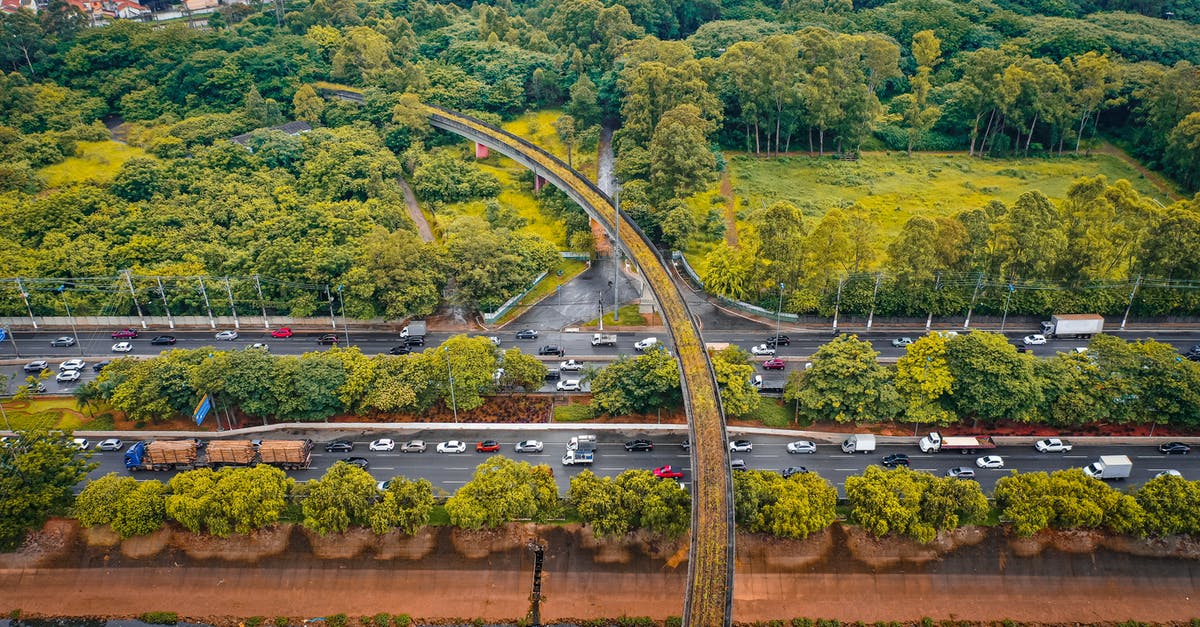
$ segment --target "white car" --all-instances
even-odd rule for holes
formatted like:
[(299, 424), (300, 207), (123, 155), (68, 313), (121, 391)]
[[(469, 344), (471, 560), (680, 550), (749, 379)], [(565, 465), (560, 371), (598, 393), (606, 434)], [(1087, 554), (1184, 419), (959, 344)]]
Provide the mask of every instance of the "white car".
[(764, 343), (752, 347), (751, 352), (757, 356), (773, 356), (777, 353), (775, 348)]
[(582, 371), (584, 366), (582, 362), (573, 359), (560, 362), (559, 369), (564, 372), (575, 372)]
[(86, 450), (90, 447), (90, 442), (84, 438), (74, 438), (73, 441), (76, 446), (81, 450)]
[(747, 440), (735, 440), (729, 442), (729, 452), (751, 452), (753, 447), (752, 443)]
[(1168, 469), (1160, 472), (1155, 475), (1154, 478), (1158, 478), (1166, 476), (1182, 477), (1182, 474), (1177, 470), (1172, 469)]
[(502, 342), (500, 338), (497, 336), (489, 336), (488, 338), (491, 343), (495, 346), (500, 346)]
[(80, 359), (72, 359), (60, 363), (59, 368), (60, 371), (71, 370), (81, 370), (86, 366), (86, 362)]
[(119, 451), (124, 446), (124, 442), (122, 440), (115, 438), (109, 438), (101, 441), (97, 444), (97, 449), (101, 451)]
[(1043, 345), (1047, 343), (1047, 341), (1044, 335), (1036, 334), (1034, 335), (1028, 335), (1023, 338), (1023, 343), (1026, 345)]
[(565, 380), (560, 380), (556, 385), (556, 391), (581, 391), (581, 381), (578, 379), (567, 379)]
[(981, 457), (976, 460), (976, 466), (980, 468), (993, 469), (1004, 468), (1004, 461), (1002, 457), (997, 455), (990, 455), (988, 456)]
[(816, 453), (816, 445), (814, 442), (801, 440), (788, 443), (787, 446), (787, 452), (792, 454), (809, 453)]
[(123, 341), (113, 345), (111, 348), (111, 352), (122, 353), (127, 353), (132, 351), (133, 347), (132, 343)]
[(56, 375), (56, 381), (60, 383), (70, 383), (78, 381), (81, 376), (81, 372), (78, 370), (64, 370)]
[(1035, 443), (1035, 449), (1040, 452), (1068, 452), (1072, 450), (1072, 445), (1058, 438), (1049, 438), (1040, 440)]
[(445, 442), (439, 443), (436, 449), (438, 453), (462, 453), (465, 451), (467, 446), (465, 442), (461, 441), (452, 440)]
[(378, 439), (370, 443), (369, 450), (374, 451), (393, 451), (396, 445), (395, 440), (384, 438), (382, 439)]
[(519, 453), (524, 452), (538, 453), (543, 451), (543, 442), (536, 440), (526, 440), (517, 443), (514, 448), (515, 452)]
[(225, 340), (229, 341), (236, 340), (239, 336), (238, 332), (234, 330), (226, 330), (219, 332), (215, 335), (215, 339), (220, 340)]
[(254, 343), (246, 347), (246, 350), (260, 349), (264, 351), (269, 352), (269, 345), (266, 343), (257, 342), (259, 343)]
[(659, 343), (657, 337), (650, 337), (639, 341), (634, 344), (635, 350), (640, 351), (644, 351), (653, 346)]

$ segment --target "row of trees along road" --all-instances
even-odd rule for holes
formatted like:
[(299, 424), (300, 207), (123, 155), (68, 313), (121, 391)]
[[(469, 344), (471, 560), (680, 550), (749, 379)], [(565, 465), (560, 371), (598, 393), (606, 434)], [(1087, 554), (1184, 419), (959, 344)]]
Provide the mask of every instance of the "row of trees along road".
[[(321, 536), (364, 526), (379, 534), (395, 532), (410, 536), (428, 525), (436, 504), (442, 500), (451, 525), (466, 529), (494, 528), (516, 519), (544, 522), (562, 517), (569, 507), (599, 537), (619, 537), (642, 530), (670, 539), (686, 534), (690, 522), (691, 493), (673, 481), (656, 479), (649, 470), (628, 470), (615, 477), (598, 477), (586, 470), (573, 478), (565, 500), (559, 497), (550, 468), (494, 456), (478, 466), (471, 480), (450, 498), (423, 479), (393, 478), (381, 490), (368, 472), (344, 463), (335, 464), (319, 479), (299, 484), (274, 467), (204, 469), (182, 472), (165, 484), (111, 473), (87, 484), (76, 499), (70, 490), (88, 466), (87, 457), (62, 436), (26, 432), (17, 440), (0, 444), (1, 469), (20, 465), (33, 480), (22, 490), (3, 492), (5, 547), (13, 547), (27, 530), (39, 527), (51, 511), (31, 518), (12, 506), (24, 498), (58, 503), (58, 514), (71, 510), (83, 526), (108, 525), (123, 538), (151, 533), (170, 520), (188, 530), (226, 538), (294, 520)], [(1200, 533), (1200, 483), (1173, 476), (1156, 477), (1127, 495), (1075, 469), (1044, 473), (1013, 473), (998, 480), (993, 509), (977, 483), (901, 468), (888, 470), (874, 466), (846, 480), (849, 520), (876, 536), (898, 535), (929, 543), (941, 532), (999, 517), (1024, 537), (1045, 529), (1100, 529), (1120, 534), (1155, 537)], [(836, 520), (837, 489), (814, 473), (800, 473), (787, 478), (766, 470), (735, 473), (735, 520), (743, 531), (799, 539), (823, 530)]]
[(1200, 303), (1187, 281), (1200, 275), (1190, 244), (1200, 232), (1200, 200), (1183, 200), (1166, 207), (1140, 195), (1125, 181), (1110, 182), (1099, 176), (1076, 179), (1058, 205), (1039, 192), (1027, 192), (1010, 206), (997, 201), (950, 216), (914, 215), (890, 241), (881, 236), (880, 216), (856, 206), (829, 210), (816, 220), (786, 201), (749, 211), (736, 248), (722, 243), (707, 254), (704, 287), (710, 293), (775, 308), (781, 282), (786, 287), (783, 311), (831, 316), (837, 306), (842, 314), (901, 316), (965, 316), (970, 309), (982, 315), (1013, 314), (1045, 315), (1054, 311), (1090, 311), (1121, 316), (1131, 304), (1134, 316), (1200, 311)]

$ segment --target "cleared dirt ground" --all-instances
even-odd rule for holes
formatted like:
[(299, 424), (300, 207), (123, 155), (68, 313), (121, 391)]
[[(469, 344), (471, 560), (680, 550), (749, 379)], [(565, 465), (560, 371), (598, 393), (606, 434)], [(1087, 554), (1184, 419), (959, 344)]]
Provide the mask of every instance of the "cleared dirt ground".
[[(659, 619), (680, 614), (686, 576), (685, 543), (653, 543), (640, 538), (600, 545), (580, 528), (515, 525), (499, 532), (472, 534), (437, 528), (414, 538), (353, 533), (336, 538), (310, 538), (303, 530), (290, 528), (222, 541), (171, 530), (122, 544), (103, 531), (79, 531), (70, 521), (55, 521), (20, 553), (0, 555), (0, 612), (21, 609), (24, 614), (123, 617), (158, 609), (217, 624), (236, 624), (238, 616), (285, 616), (298, 620), (343, 612), (353, 617), (385, 612), (427, 619), (515, 619), (527, 615), (533, 556), (524, 543), (536, 536), (547, 544), (543, 621), (647, 615)], [(903, 541), (878, 541), (836, 528), (800, 543), (739, 535), (734, 614), (737, 621), (819, 617), (848, 621), (913, 620), (925, 617), (974, 621), (1011, 620), (1027, 623), (1106, 623), (1132, 619), (1149, 622), (1184, 621), (1200, 615), (1200, 563), (1191, 541), (1133, 542), (1090, 534), (1049, 534), (1029, 540), (1014, 539), (997, 530), (962, 530), (925, 548)]]

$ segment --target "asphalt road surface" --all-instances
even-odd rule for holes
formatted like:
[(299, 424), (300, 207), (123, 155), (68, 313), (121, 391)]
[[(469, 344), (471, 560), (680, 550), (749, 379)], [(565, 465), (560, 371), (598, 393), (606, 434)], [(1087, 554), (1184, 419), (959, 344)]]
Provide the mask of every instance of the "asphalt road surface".
[[(92, 367), (97, 362), (128, 356), (150, 356), (172, 348), (194, 349), (208, 346), (218, 350), (243, 350), (257, 343), (265, 343), (272, 354), (296, 354), (326, 349), (330, 346), (318, 344), (317, 338), (327, 332), (305, 332), (286, 339), (272, 338), (267, 330), (243, 330), (235, 341), (216, 340), (213, 331), (169, 331), (176, 340), (175, 345), (152, 345), (151, 339), (166, 332), (149, 330), (130, 340), (111, 339), (112, 329), (81, 331), (78, 344), (71, 347), (51, 347), (50, 341), (65, 334), (53, 332), (16, 332), (14, 352), (13, 342), (0, 343), (0, 359), (15, 363), (0, 366), (0, 372), (16, 380), (8, 386), (9, 393), (25, 379), (19, 360), (47, 359), (53, 375), (62, 361), (83, 356), (87, 362), (81, 382), (95, 377)], [(564, 347), (565, 358), (573, 358), (595, 366), (602, 366), (619, 356), (636, 354), (632, 344), (646, 337), (657, 336), (666, 341), (664, 333), (617, 333), (617, 347), (590, 345), (592, 333), (538, 329), (539, 337), (533, 340), (516, 340), (515, 335), (522, 327), (511, 327), (495, 334), (504, 349), (515, 346), (534, 355), (542, 345), (553, 344)], [(788, 369), (799, 367), (822, 345), (830, 341), (829, 331), (818, 332), (788, 333), (792, 344), (778, 347), (778, 355), (788, 363), (785, 370), (764, 371), (760, 365), (767, 357), (755, 357), (766, 387), (781, 387), (786, 380)], [(1150, 339), (1171, 344), (1183, 351), (1200, 342), (1200, 332), (1165, 330), (1119, 332), (1114, 334), (1127, 340)], [(383, 354), (402, 343), (395, 333), (359, 332), (350, 328), (351, 343), (367, 354)], [(705, 332), (705, 342), (734, 344), (749, 351), (773, 333), (768, 329)], [(892, 346), (892, 341), (901, 336), (918, 338), (923, 330), (899, 333), (877, 332), (858, 334), (860, 338), (870, 341), (885, 362), (904, 355), (905, 348)], [(1044, 345), (1027, 347), (1036, 356), (1047, 356), (1087, 346), (1087, 339), (1052, 339)], [(70, 393), (76, 384), (59, 384), (51, 377), (46, 383), (48, 393)], [(436, 346), (453, 335), (449, 333), (431, 333), (426, 338), (426, 347)], [(133, 346), (129, 353), (114, 353), (111, 348), (120, 341), (127, 341)], [(1021, 339), (1029, 330), (1005, 334), (1016, 345), (1023, 346)], [(552, 369), (556, 369), (561, 358), (546, 356), (540, 358)], [(553, 383), (549, 383), (540, 391), (554, 391)], [(345, 344), (345, 332), (339, 334), (341, 346)], [(564, 373), (568, 379), (576, 375)]]
[[(499, 427), (492, 429), (470, 429), (454, 433), (413, 430), (380, 431), (380, 436), (397, 440), (397, 449), (391, 452), (370, 452), (368, 440), (357, 440), (351, 453), (325, 453), (323, 440), (315, 444), (311, 469), (288, 473), (299, 481), (318, 478), (333, 464), (352, 455), (368, 459), (368, 471), (379, 481), (399, 476), (428, 479), (436, 487), (451, 493), (470, 479), (476, 467), (492, 454), (499, 454), (522, 461), (552, 466), (561, 494), (566, 494), (570, 478), (587, 468), (601, 476), (615, 476), (628, 469), (652, 469), (666, 465), (685, 472), (681, 482), (690, 487), (692, 475), (688, 453), (680, 445), (687, 436), (682, 426), (678, 435), (651, 435), (635, 432), (597, 432), (599, 442), (593, 466), (563, 466), (560, 461), (571, 434), (560, 431), (518, 431)], [(1178, 470), (1186, 479), (1200, 479), (1200, 455), (1163, 455), (1153, 446), (1077, 446), (1069, 453), (1039, 453), (1031, 446), (1001, 446), (990, 453), (1000, 455), (1006, 463), (1003, 469), (979, 469), (974, 464), (979, 455), (965, 455), (953, 452), (922, 454), (916, 445), (881, 446), (872, 454), (844, 454), (836, 444), (818, 444), (816, 454), (789, 454), (785, 446), (792, 438), (781, 436), (752, 436), (753, 451), (730, 454), (732, 458), (744, 460), (750, 469), (776, 471), (797, 465), (815, 472), (836, 485), (843, 496), (845, 477), (858, 474), (890, 453), (905, 453), (910, 457), (911, 469), (945, 476), (950, 467), (971, 466), (986, 492), (993, 490), (995, 481), (1012, 470), (1023, 472), (1046, 471), (1083, 467), (1105, 454), (1128, 454), (1134, 465), (1130, 479), (1112, 483), (1118, 487), (1141, 484), (1167, 469)], [(101, 465), (88, 477), (93, 480), (109, 472), (128, 473), (123, 464), (123, 451), (93, 451), (91, 459)], [(453, 438), (467, 442), (467, 451), (460, 454), (436, 454), (437, 443)], [(544, 445), (542, 453), (515, 453), (514, 444), (525, 439), (539, 439)], [(623, 443), (634, 438), (650, 439), (655, 445), (653, 451), (627, 452)], [(427, 443), (426, 453), (400, 453), (398, 443), (419, 438)], [(475, 442), (493, 438), (502, 444), (498, 453), (475, 453)], [(136, 472), (138, 478), (168, 480), (175, 472)]]

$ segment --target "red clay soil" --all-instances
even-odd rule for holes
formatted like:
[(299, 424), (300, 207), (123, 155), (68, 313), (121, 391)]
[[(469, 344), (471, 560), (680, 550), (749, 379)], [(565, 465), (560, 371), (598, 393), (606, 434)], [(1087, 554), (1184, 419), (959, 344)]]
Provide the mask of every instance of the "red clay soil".
[[(527, 614), (533, 560), (525, 543), (536, 535), (547, 545), (542, 617), (546, 622), (645, 615), (660, 620), (681, 613), (686, 571), (686, 541), (657, 543), (641, 537), (599, 544), (577, 526), (551, 527), (516, 525), (483, 534), (432, 528), (413, 538), (376, 537), (364, 530), (322, 539), (290, 527), (222, 540), (169, 529), (121, 544), (106, 530), (79, 531), (71, 521), (54, 521), (20, 553), (0, 555), (0, 613), (20, 609), (25, 615), (125, 617), (148, 611), (174, 611), (187, 618), (229, 626), (248, 616), (282, 616), (297, 620), (343, 612), (355, 618), (388, 611), (427, 620), (469, 619), (514, 620)], [(924, 546), (901, 540), (877, 540), (837, 526), (801, 542), (739, 535), (733, 618), (740, 622), (809, 617), (871, 622), (883, 620), (915, 621), (923, 617), (981, 622), (1009, 619), (1023, 623), (1112, 623), (1125, 620), (1152, 622), (1184, 621), (1200, 615), (1200, 596), (1195, 593), (1200, 570), (1195, 541), (1162, 542), (1113, 540), (1092, 534), (1046, 534), (1030, 539), (1009, 538), (998, 530), (964, 529)]]

